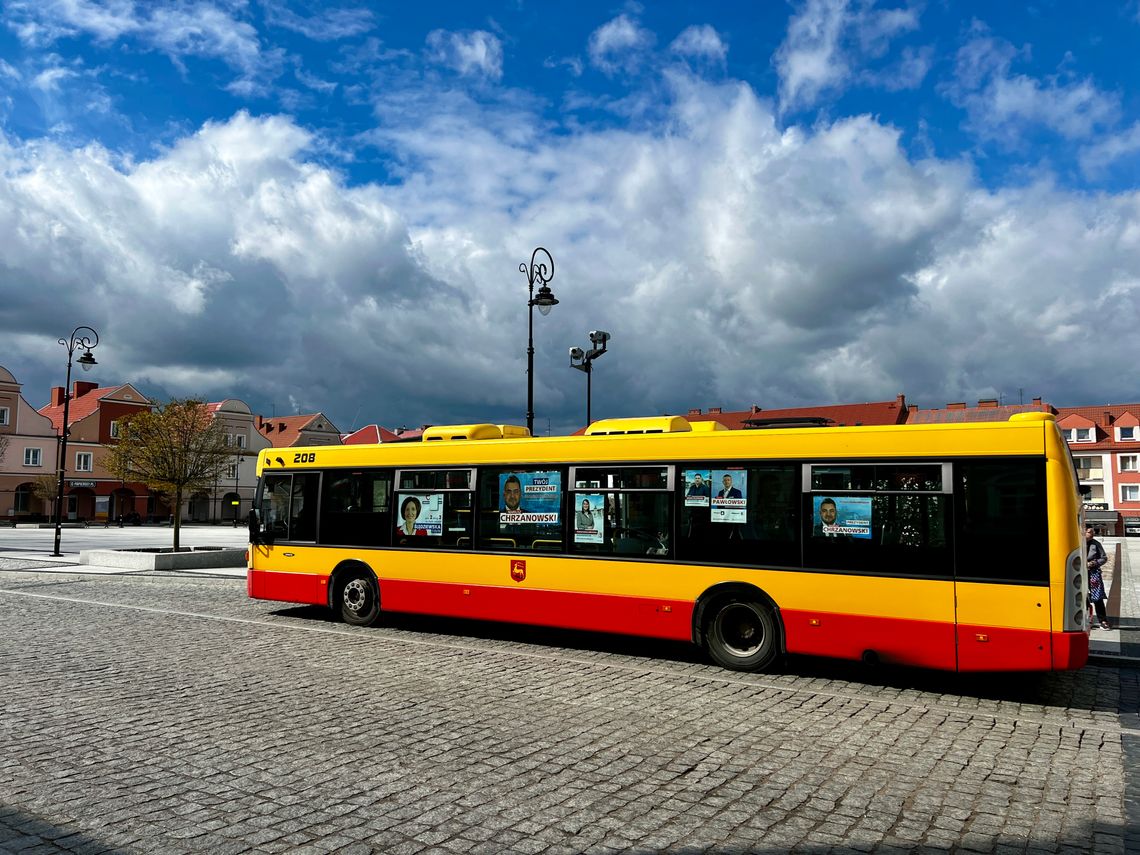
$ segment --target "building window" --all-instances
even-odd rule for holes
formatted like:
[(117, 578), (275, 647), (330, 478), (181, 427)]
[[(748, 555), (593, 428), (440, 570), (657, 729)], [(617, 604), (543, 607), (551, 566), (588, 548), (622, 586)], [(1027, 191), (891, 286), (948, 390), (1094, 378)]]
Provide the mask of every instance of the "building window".
[(9, 408), (5, 407), (0, 407), (0, 426), (7, 426), (9, 423)]
[(115, 438), (119, 438), (120, 434), (119, 423), (117, 420), (113, 420), (110, 424), (110, 437)]
[(92, 453), (88, 452), (80, 452), (76, 454), (76, 471), (81, 472), (88, 472), (92, 471)]
[(226, 478), (232, 480), (237, 478), (238, 466), (234, 464), (230, 464), (227, 468)]
[(42, 466), (42, 451), (38, 448), (24, 448), (24, 465), (37, 467)]
[(247, 443), (247, 437), (242, 434), (236, 435), (237, 445), (238, 448), (245, 448)]
[(1140, 459), (1140, 455), (1121, 455), (1119, 459), (1121, 472), (1134, 472), (1138, 471), (1138, 459)]
[(1117, 428), (1119, 441), (1136, 441), (1137, 438), (1136, 433), (1136, 428), (1131, 426)]
[(234, 435), (231, 433), (226, 433), (224, 442), (225, 446), (229, 447), (234, 444)]
[(1092, 430), (1091, 428), (1077, 428), (1073, 430), (1073, 441), (1078, 442), (1089, 442), (1093, 441)]
[(1140, 501), (1140, 484), (1136, 484), (1132, 485), (1121, 485), (1121, 500), (1124, 502), (1135, 502)]

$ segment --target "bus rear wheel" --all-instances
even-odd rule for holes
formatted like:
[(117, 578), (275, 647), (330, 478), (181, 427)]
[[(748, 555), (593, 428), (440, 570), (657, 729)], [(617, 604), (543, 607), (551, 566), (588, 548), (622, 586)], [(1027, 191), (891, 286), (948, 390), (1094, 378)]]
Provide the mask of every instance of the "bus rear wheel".
[(720, 665), (731, 670), (748, 671), (762, 671), (772, 666), (779, 654), (779, 622), (772, 608), (764, 603), (740, 599), (727, 599), (716, 605), (706, 627), (705, 636), (705, 646), (711, 658)]
[(341, 616), (345, 623), (358, 626), (369, 626), (377, 620), (380, 610), (379, 595), (375, 580), (369, 572), (362, 569), (350, 571), (340, 590), (339, 605)]

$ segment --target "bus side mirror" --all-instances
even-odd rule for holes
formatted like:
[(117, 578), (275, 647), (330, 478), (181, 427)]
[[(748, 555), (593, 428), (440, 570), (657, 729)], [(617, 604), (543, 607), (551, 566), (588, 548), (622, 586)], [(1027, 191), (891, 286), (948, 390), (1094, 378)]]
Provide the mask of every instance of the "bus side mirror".
[(261, 532), (257, 509), (250, 509), (248, 517), (249, 540), (251, 544), (256, 544), (261, 542)]

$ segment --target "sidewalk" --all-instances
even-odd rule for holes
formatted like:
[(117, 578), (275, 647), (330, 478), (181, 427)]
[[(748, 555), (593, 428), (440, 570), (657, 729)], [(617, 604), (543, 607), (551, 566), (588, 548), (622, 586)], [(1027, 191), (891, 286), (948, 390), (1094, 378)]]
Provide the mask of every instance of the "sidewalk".
[[(61, 556), (54, 556), (54, 531), (50, 529), (0, 529), (0, 571), (26, 571), (52, 573), (117, 574), (161, 573), (179, 575), (245, 577), (245, 567), (209, 567), (172, 571), (134, 570), (80, 563), (81, 552), (108, 549), (169, 548), (172, 544), (172, 532), (168, 527), (147, 527), (63, 529), (61, 541)], [(245, 548), (248, 536), (245, 529), (222, 526), (183, 526), (179, 545), (186, 547), (211, 546), (229, 548)]]
[[(1090, 660), (1106, 663), (1126, 661), (1140, 666), (1140, 538), (1114, 537), (1101, 537), (1100, 541), (1111, 559), (1104, 569), (1104, 582), (1109, 595), (1109, 615), (1110, 630), (1093, 629), (1090, 635)], [(1120, 559), (1118, 567), (1116, 557), (1118, 544)]]

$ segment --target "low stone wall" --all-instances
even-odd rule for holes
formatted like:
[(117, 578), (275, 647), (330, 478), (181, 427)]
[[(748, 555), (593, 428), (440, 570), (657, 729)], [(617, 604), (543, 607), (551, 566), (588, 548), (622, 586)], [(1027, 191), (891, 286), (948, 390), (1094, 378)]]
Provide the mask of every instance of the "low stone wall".
[(97, 566), (133, 570), (164, 570), (197, 569), (220, 567), (246, 567), (246, 552), (245, 548), (231, 549), (198, 548), (189, 551), (171, 552), (158, 552), (123, 550), (86, 550), (80, 552), (79, 563)]

